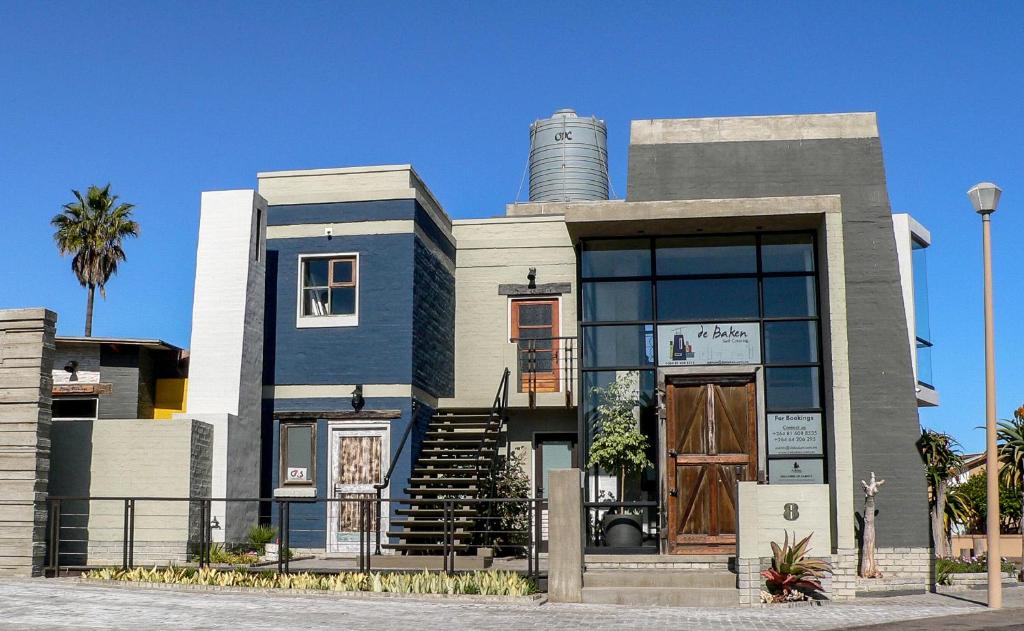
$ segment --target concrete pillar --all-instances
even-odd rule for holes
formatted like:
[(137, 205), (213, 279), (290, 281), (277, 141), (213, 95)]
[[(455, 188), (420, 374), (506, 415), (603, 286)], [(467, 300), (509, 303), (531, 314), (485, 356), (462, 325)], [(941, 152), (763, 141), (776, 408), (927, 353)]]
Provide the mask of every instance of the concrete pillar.
[[(263, 351), (266, 264), (265, 235), (267, 208), (265, 200), (252, 190), (202, 192), (191, 334), (188, 397), (185, 413), (174, 415), (208, 422), (214, 427), (212, 495), (216, 497), (259, 497)], [(257, 522), (257, 504), (213, 502), (211, 514), (223, 527), (214, 531), (214, 540), (235, 543), (245, 541), (247, 530)]]
[(582, 518), (582, 472), (578, 469), (550, 470), (548, 491), (549, 503), (549, 550), (548, 595), (551, 602), (582, 602), (583, 569)]
[(56, 313), (45, 309), (0, 310), (0, 576), (36, 576), (43, 572), (47, 513), (45, 501), (49, 474), (52, 375)]

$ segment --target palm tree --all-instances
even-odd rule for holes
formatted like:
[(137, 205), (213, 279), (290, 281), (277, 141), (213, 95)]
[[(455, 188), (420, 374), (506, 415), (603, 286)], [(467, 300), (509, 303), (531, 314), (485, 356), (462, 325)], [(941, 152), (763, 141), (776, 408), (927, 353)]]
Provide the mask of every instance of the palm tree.
[(110, 194), (110, 183), (103, 187), (90, 186), (84, 198), (78, 190), (71, 190), (77, 201), (65, 204), (61, 213), (53, 217), (51, 224), (56, 230), (54, 238), (61, 255), (73, 254), (72, 269), (83, 287), (88, 289), (85, 328), (85, 336), (91, 336), (95, 288), (99, 287), (101, 295), (105, 298), (105, 285), (116, 272), (118, 264), (126, 259), (122, 244), (122, 239), (139, 236), (139, 226), (130, 216), (135, 205), (127, 203), (118, 203), (118, 196)]
[(920, 453), (926, 465), (926, 474), (928, 485), (932, 527), (932, 534), (936, 555), (943, 557), (950, 555), (950, 548), (946, 501), (949, 481), (962, 470), (963, 459), (958, 442), (954, 438), (947, 434), (928, 429), (922, 429), (922, 434), (917, 444)]
[[(1000, 474), (1003, 484), (1009, 488), (1016, 488), (1024, 495), (1024, 405), (1015, 410), (1012, 418), (1000, 421), (997, 426), (998, 457), (1000, 465)], [(1020, 520), (1020, 530), (1022, 541), (1024, 547), (1024, 501), (1022, 501), (1022, 514)]]

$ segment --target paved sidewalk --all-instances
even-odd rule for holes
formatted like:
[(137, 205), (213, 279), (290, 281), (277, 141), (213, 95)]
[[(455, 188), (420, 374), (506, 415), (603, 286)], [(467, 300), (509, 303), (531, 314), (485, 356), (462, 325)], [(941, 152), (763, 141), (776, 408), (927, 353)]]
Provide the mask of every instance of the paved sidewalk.
[[(636, 608), (609, 606), (550, 604), (542, 606), (487, 605), (396, 600), (362, 600), (261, 594), (183, 592), (84, 585), (68, 579), (27, 579), (0, 581), (0, 629), (204, 629), (234, 631), (249, 629), (381, 629), (407, 631), (414, 629), (620, 629), (632, 631), (639, 629), (846, 629), (854, 626), (932, 617), (925, 627), (898, 627), (935, 629), (948, 628), (934, 624), (944, 616), (985, 612), (978, 600), (984, 592), (863, 599), (851, 604), (775, 609)], [(1024, 608), (1024, 586), (1006, 589), (1006, 606)], [(1008, 613), (1024, 623), (1024, 609)]]

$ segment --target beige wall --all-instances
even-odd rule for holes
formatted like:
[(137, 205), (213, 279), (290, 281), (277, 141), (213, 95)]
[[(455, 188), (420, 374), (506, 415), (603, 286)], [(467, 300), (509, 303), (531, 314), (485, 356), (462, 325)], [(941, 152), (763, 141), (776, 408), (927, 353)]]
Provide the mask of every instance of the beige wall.
[[(160, 420), (134, 419), (63, 422), (56, 425), (54, 432), (75, 431), (74, 440), (63, 440), (55, 436), (54, 451), (56, 487), (74, 491), (73, 495), (87, 494), (91, 497), (161, 497), (178, 498), (209, 495), (211, 479), (212, 428), (209, 424), (189, 419)], [(180, 562), (185, 560), (191, 520), (193, 532), (198, 527), (198, 503), (137, 500), (135, 508), (135, 561), (145, 563)], [(81, 502), (63, 502), (62, 535), (72, 539), (87, 539), (88, 562), (92, 564), (121, 563), (124, 521), (124, 500), (90, 500), (87, 516), (80, 515), (85, 507)], [(62, 554), (69, 555), (73, 551), (84, 552), (82, 545), (69, 542), (61, 545)], [(83, 559), (64, 556), (60, 562), (76, 564)]]
[[(509, 342), (509, 297), (498, 293), (498, 284), (526, 284), (529, 267), (537, 268), (537, 284), (572, 283), (572, 293), (561, 295), (560, 316), (560, 336), (576, 336), (575, 252), (561, 216), (509, 217), (480, 220), (454, 221), (453, 232), (459, 245), (456, 264), (456, 390), (454, 399), (441, 399), (441, 407), (485, 407), (490, 405), (503, 368), (515, 369), (515, 346)], [(540, 406), (565, 405), (564, 395), (559, 393), (546, 394), (537, 399)], [(526, 396), (517, 394), (513, 379), (510, 400), (511, 407), (526, 406)]]

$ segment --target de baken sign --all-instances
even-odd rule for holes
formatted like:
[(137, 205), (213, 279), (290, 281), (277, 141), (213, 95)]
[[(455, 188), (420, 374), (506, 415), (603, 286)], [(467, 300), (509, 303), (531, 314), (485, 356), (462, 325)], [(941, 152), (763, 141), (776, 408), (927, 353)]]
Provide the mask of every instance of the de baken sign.
[(658, 352), (658, 364), (670, 366), (731, 364), (758, 364), (761, 360), (759, 323), (721, 323), (666, 325), (659, 325), (658, 330), (659, 347)]

